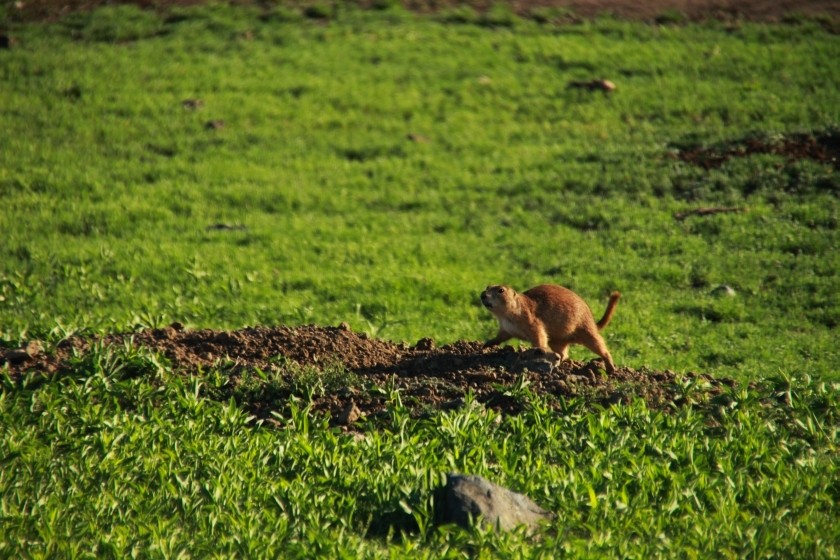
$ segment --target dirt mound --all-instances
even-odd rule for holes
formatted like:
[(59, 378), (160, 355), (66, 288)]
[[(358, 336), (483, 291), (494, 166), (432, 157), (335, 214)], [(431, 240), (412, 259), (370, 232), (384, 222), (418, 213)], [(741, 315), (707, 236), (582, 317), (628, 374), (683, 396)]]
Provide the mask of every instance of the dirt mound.
[(186, 373), (216, 368), (227, 377), (222, 390), (210, 396), (226, 399), (232, 397), (258, 417), (276, 421), (276, 412), (282, 417), (290, 395), (312, 398), (314, 411), (329, 413), (334, 423), (350, 423), (358, 413), (372, 419), (386, 414), (395, 394), (415, 417), (461, 406), (469, 393), (486, 406), (509, 413), (518, 413), (527, 405), (529, 394), (540, 394), (559, 407), (561, 398), (582, 397), (593, 403), (605, 405), (641, 398), (654, 408), (691, 403), (682, 393), (686, 382), (697, 381), (705, 388), (692, 402), (701, 402), (721, 392), (723, 385), (733, 385), (732, 381), (703, 375), (618, 369), (614, 375), (606, 376), (599, 361), (584, 363), (572, 361), (558, 362), (556, 355), (532, 349), (518, 351), (510, 347), (487, 349), (480, 342), (462, 341), (439, 347), (430, 339), (423, 339), (412, 345), (369, 338), (343, 324), (337, 327), (250, 327), (235, 331), (189, 330), (176, 323), (165, 328), (100, 338), (72, 337), (61, 342), (54, 351), (44, 352), (36, 342), (20, 349), (0, 349), (0, 365), (8, 366), (12, 379), (19, 379), (25, 371), (44, 376), (63, 374), (87, 355), (102, 348), (143, 348), (165, 357), (174, 370)]

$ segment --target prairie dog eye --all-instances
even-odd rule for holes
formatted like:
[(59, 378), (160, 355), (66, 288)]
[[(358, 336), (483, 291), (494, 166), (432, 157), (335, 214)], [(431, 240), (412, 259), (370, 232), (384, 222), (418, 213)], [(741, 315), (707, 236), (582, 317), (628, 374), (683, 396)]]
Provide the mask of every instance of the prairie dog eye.
[(503, 294), (505, 290), (505, 288), (503, 287), (498, 287), (496, 291), (497, 294)]

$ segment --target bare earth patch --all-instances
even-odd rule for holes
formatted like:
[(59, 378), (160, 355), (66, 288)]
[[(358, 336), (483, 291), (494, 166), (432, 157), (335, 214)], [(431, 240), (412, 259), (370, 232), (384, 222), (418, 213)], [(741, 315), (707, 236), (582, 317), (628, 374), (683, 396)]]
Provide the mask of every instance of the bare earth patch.
[[(600, 361), (556, 363), (553, 356), (534, 349), (518, 350), (511, 347), (487, 349), (478, 341), (461, 341), (438, 348), (431, 339), (423, 339), (412, 345), (376, 339), (350, 330), (348, 326), (250, 327), (235, 331), (189, 330), (176, 323), (161, 329), (149, 329), (134, 334), (112, 335), (104, 338), (72, 337), (62, 341), (54, 351), (44, 352), (37, 348), (28, 354), (22, 349), (0, 349), (0, 367), (5, 364), (14, 380), (27, 371), (48, 377), (70, 371), (72, 361), (89, 354), (97, 343), (123, 349), (127, 344), (163, 355), (175, 371), (187, 373), (216, 368), (227, 378), (220, 398), (234, 397), (256, 417), (276, 420), (276, 413), (282, 417), (289, 396), (294, 395), (293, 378), (268, 390), (259, 390), (267, 374), (293, 375), (287, 365), (308, 367), (317, 372), (337, 367), (352, 379), (352, 383), (337, 388), (334, 383), (313, 396), (313, 411), (329, 414), (334, 424), (346, 422), (347, 411), (355, 406), (356, 412), (371, 419), (386, 414), (394, 391), (415, 417), (462, 406), (469, 392), (485, 406), (511, 414), (521, 412), (528, 403), (522, 390), (547, 397), (558, 408), (562, 398), (582, 397), (595, 404), (608, 405), (643, 398), (650, 407), (660, 408), (703, 403), (735, 382), (704, 375), (618, 368), (614, 375), (607, 376)], [(702, 389), (687, 400), (683, 387), (694, 381)], [(255, 384), (257, 390), (238, 390), (243, 383)]]
[(749, 138), (719, 146), (707, 147), (692, 147), (679, 150), (675, 157), (688, 163), (707, 169), (719, 168), (731, 158), (744, 157), (756, 154), (771, 154), (783, 157), (789, 161), (808, 159), (831, 166), (836, 169), (840, 168), (840, 133), (832, 131), (813, 134), (805, 133), (789, 135), (775, 139), (757, 137)]

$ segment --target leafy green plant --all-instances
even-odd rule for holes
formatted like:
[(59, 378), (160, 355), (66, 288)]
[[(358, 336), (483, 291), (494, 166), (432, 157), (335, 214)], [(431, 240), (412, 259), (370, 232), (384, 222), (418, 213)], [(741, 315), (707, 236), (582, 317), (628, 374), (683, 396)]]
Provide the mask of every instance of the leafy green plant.
[[(123, 555), (133, 550), (326, 557), (344, 552), (367, 557), (435, 557), (448, 550), (462, 554), (478, 549), (526, 556), (564, 554), (616, 557), (732, 553), (770, 556), (805, 551), (811, 557), (833, 557), (838, 543), (832, 488), (837, 475), (839, 387), (797, 378), (782, 379), (765, 390), (732, 389), (727, 406), (654, 411), (639, 401), (596, 411), (581, 402), (570, 402), (559, 416), (532, 394), (535, 405), (514, 416), (501, 416), (468, 398), (463, 408), (416, 421), (402, 412), (396, 399), (390, 420), (355, 437), (330, 429), (325, 419), (310, 415), (305, 398), (292, 397), (279, 427), (256, 420), (231, 401), (213, 401), (200, 396), (209, 377), (185, 377), (147, 363), (147, 375), (132, 377), (94, 373), (57, 377), (30, 389), (3, 381), (0, 414), (4, 460), (0, 488), (7, 517), (0, 545), (3, 554), (64, 555), (87, 550)], [(434, 525), (434, 491), (452, 471), (478, 474), (524, 493), (558, 515), (556, 525), (535, 541), (517, 533), (502, 535), (480, 530), (466, 531)], [(784, 404), (788, 392), (793, 404), (768, 406), (768, 398)], [(385, 526), (381, 537), (370, 529)]]
[(362, 383), (358, 376), (349, 370), (337, 360), (321, 364), (300, 364), (280, 357), (266, 372), (259, 369), (247, 369), (234, 374), (234, 381), (230, 394), (239, 402), (245, 404), (257, 402), (266, 403), (276, 402), (280, 407), (291, 394), (308, 402), (312, 398), (359, 389)]
[[(39, 337), (48, 351), (68, 336), (158, 327), (170, 321), (220, 329), (252, 324), (341, 324), (398, 340), (479, 340), (496, 327), (476, 296), (487, 283), (507, 282), (520, 289), (544, 282), (564, 284), (582, 295), (598, 315), (612, 289), (624, 294), (606, 337), (619, 365), (732, 376), (741, 383), (704, 400), (687, 381), (678, 407), (655, 411), (632, 399), (601, 408), (582, 397), (550, 404), (522, 383), (511, 392), (526, 405), (518, 415), (500, 415), (469, 399), (459, 410), (412, 419), (395, 385), (384, 391), (389, 413), (346, 434), (309, 410), (311, 397), (360, 386), (360, 379), (337, 365), (278, 363), (264, 371), (238, 371), (223, 363), (193, 375), (172, 372), (164, 359), (127, 346), (95, 345), (60, 376), (0, 374), (0, 498), (3, 510), (0, 557), (144, 556), (343, 557), (837, 557), (838, 352), (837, 169), (829, 163), (765, 153), (733, 158), (709, 169), (679, 158), (695, 146), (733, 146), (754, 132), (777, 143), (808, 131), (816, 142), (837, 127), (840, 100), (832, 69), (840, 54), (836, 38), (818, 25), (650, 26), (607, 18), (556, 27), (514, 18), (500, 7), (491, 27), (466, 8), (423, 19), (391, 10), (363, 12), (331, 2), (328, 25), (292, 8), (267, 11), (218, 5), (155, 12), (119, 5), (40, 25), (8, 23), (21, 45), (0, 56), (4, 141), (0, 156), (0, 343), (8, 349)], [(450, 470), (480, 474), (528, 495), (559, 516), (541, 540), (434, 526), (432, 491)], [(598, 77), (616, 82), (608, 95), (568, 85)], [(248, 399), (270, 401), (272, 414), (252, 415)], [(675, 215), (716, 207), (736, 207), (739, 212)], [(729, 300), (711, 293), (722, 284), (736, 289)]]

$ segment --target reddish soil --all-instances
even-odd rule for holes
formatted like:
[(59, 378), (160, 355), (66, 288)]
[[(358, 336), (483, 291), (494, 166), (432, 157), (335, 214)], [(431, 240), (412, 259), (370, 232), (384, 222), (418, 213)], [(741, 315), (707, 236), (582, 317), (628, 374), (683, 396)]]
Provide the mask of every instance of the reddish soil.
[[(277, 422), (275, 412), (284, 417), (289, 395), (295, 394), (292, 370), (282, 362), (329, 368), (341, 363), (348, 372), (349, 386), (333, 386), (315, 396), (313, 411), (330, 414), (333, 424), (342, 423), (342, 413), (355, 405), (361, 414), (374, 419), (388, 413), (388, 392), (398, 388), (401, 401), (416, 417), (461, 406), (469, 392), (483, 405), (512, 414), (523, 410), (529, 398), (520, 391), (524, 382), (532, 393), (544, 396), (559, 409), (560, 398), (583, 397), (589, 402), (604, 405), (642, 398), (652, 407), (662, 408), (691, 404), (681, 396), (680, 383), (692, 379), (703, 381), (706, 389), (692, 394), (694, 404), (700, 404), (721, 393), (724, 385), (733, 386), (733, 381), (702, 375), (647, 371), (619, 368), (614, 375), (606, 376), (599, 361), (558, 363), (555, 355), (535, 350), (516, 350), (510, 347), (485, 349), (481, 342), (461, 341), (438, 348), (431, 339), (423, 339), (412, 346), (374, 339), (346, 327), (253, 327), (235, 331), (187, 330), (177, 323), (162, 329), (152, 329), (132, 334), (107, 336), (102, 342), (123, 348), (127, 340), (137, 347), (144, 347), (166, 357), (173, 370), (187, 373), (216, 366), (227, 378), (224, 388), (213, 396), (223, 399), (233, 396), (254, 415)], [(60, 343), (53, 351), (42, 351), (35, 343), (26, 354), (25, 349), (0, 349), (0, 366), (8, 365), (12, 379), (19, 379), (24, 372), (35, 372), (36, 376), (62, 375), (70, 371), (71, 360), (87, 354), (98, 339), (74, 336)], [(264, 372), (279, 372), (286, 382), (270, 386), (252, 374), (257, 368)]]
[[(794, 20), (800, 17), (819, 18), (832, 29), (836, 29), (835, 23), (840, 17), (840, 3), (835, 0), (508, 0), (504, 3), (497, 0), (400, 0), (405, 7), (421, 13), (438, 12), (455, 6), (470, 5), (482, 13), (496, 4), (507, 3), (516, 13), (528, 17), (546, 8), (557, 8), (554, 17), (563, 22), (573, 22), (608, 14), (620, 18), (653, 22), (701, 21), (706, 20), (778, 22)], [(162, 10), (173, 5), (193, 5), (203, 3), (207, 0), (23, 0), (12, 4), (7, 15), (13, 18), (26, 21), (54, 19), (75, 11), (91, 9), (104, 4), (131, 3), (147, 8)], [(283, 5), (305, 8), (311, 6), (332, 6), (336, 0), (279, 0)], [(262, 0), (230, 0), (231, 4), (255, 5), (269, 8), (276, 3)], [(388, 5), (387, 0), (357, 0), (358, 5), (373, 7)]]

